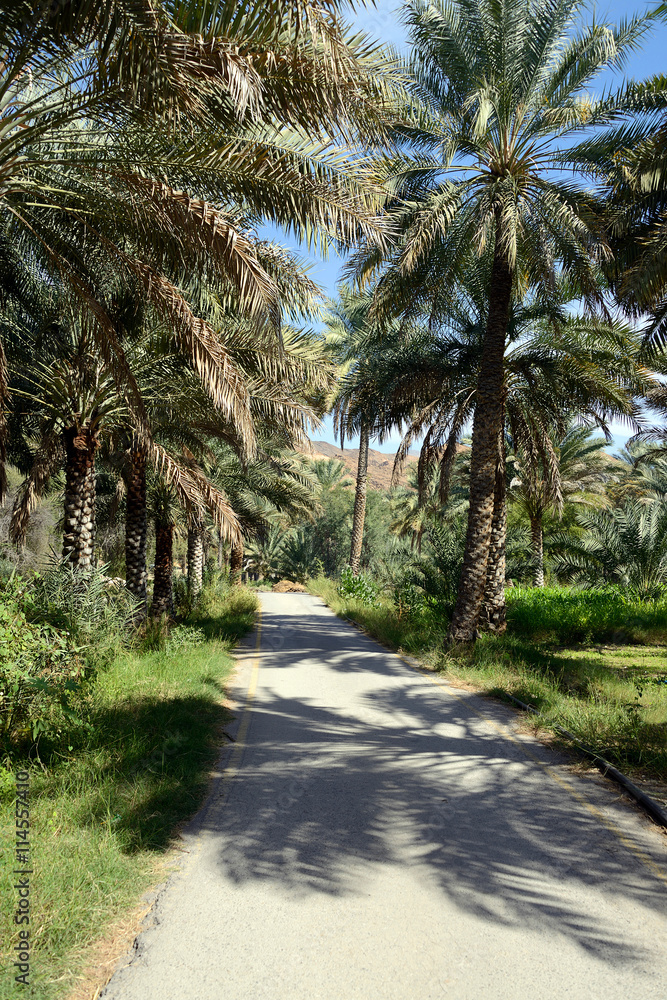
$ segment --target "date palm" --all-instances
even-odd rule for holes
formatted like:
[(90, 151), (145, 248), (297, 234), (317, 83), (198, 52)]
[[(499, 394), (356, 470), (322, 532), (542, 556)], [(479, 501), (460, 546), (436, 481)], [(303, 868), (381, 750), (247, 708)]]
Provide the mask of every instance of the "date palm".
[(662, 595), (667, 584), (667, 505), (663, 500), (649, 503), (628, 499), (621, 507), (598, 511), (584, 511), (577, 518), (578, 525), (583, 532), (580, 539), (562, 538), (563, 554), (556, 559), (556, 571), (575, 581), (590, 586), (616, 584), (634, 593), (641, 599), (652, 599)]
[[(276, 530), (283, 535), (289, 532), (289, 521), (309, 519), (317, 508), (320, 490), (317, 479), (298, 456), (276, 447), (275, 442), (267, 441), (255, 460), (244, 465), (229, 447), (215, 449), (216, 459), (211, 475), (214, 482), (226, 495), (242, 526), (242, 536), (230, 549), (230, 583), (239, 583), (244, 564), (245, 552), (244, 540), (255, 539), (255, 554), (261, 553), (261, 539), (268, 537), (276, 539)], [(274, 528), (276, 516), (280, 516), (280, 528)]]
[[(235, 424), (227, 419), (213, 405), (191, 370), (177, 356), (160, 363), (148, 358), (153, 372), (149, 391), (145, 392), (147, 409), (155, 436), (175, 458), (181, 453), (180, 465), (199, 469), (219, 495), (225, 496), (236, 525), (234, 537), (226, 530), (223, 536), (231, 542), (235, 573), (241, 570), (243, 546), (242, 531), (248, 535), (265, 528), (267, 511), (290, 509), (300, 500), (304, 503), (312, 494), (312, 478), (295, 459), (288, 458), (287, 449), (307, 449), (309, 425), (315, 425), (333, 385), (334, 368), (324, 353), (321, 337), (284, 325), (280, 339), (258, 336), (257, 330), (242, 321), (224, 316), (219, 325), (231, 358), (243, 377), (248, 395), (251, 420), (261, 443), (251, 456)], [(199, 506), (186, 503), (188, 527), (189, 576), (191, 593), (197, 593), (201, 585), (201, 571), (206, 525)]]
[(17, 393), (28, 395), (39, 404), (41, 415), (40, 437), (32, 470), (18, 494), (12, 525), (12, 535), (17, 542), (24, 536), (27, 519), (36, 499), (49, 477), (63, 462), (65, 471), (63, 526), (63, 558), (78, 568), (89, 570), (94, 563), (95, 508), (96, 485), (95, 474), (95, 459), (103, 434), (128, 421), (129, 413), (118, 393), (113, 379), (91, 352), (84, 336), (74, 343), (72, 353), (47, 365), (32, 365), (24, 371), (24, 382), (32, 386), (32, 394), (16, 389)]
[[(374, 416), (373, 384), (370, 375), (373, 365), (368, 361), (378, 346), (378, 334), (373, 328), (369, 315), (372, 304), (372, 296), (368, 294), (355, 294), (343, 288), (338, 301), (330, 310), (327, 319), (327, 347), (341, 368), (341, 379), (334, 404), (335, 428), (344, 447), (345, 437), (359, 432), (359, 443), (349, 564), (355, 576), (359, 572), (365, 521), (368, 468), (368, 456)], [(358, 378), (361, 367), (364, 371), (363, 379)]]
[(533, 586), (544, 587), (544, 559), (543, 524), (545, 515), (550, 512), (560, 517), (566, 504), (575, 509), (583, 506), (599, 507), (608, 505), (607, 488), (617, 477), (609, 456), (602, 451), (607, 443), (604, 438), (592, 438), (590, 428), (583, 426), (572, 426), (561, 440), (554, 443), (548, 466), (530, 444), (519, 446), (513, 470), (514, 476), (510, 486), (509, 496), (511, 503), (529, 519), (531, 534), (531, 548), (534, 564)]
[(241, 433), (251, 434), (247, 396), (223, 343), (209, 322), (198, 313), (183, 286), (192, 272), (216, 282), (219, 295), (259, 325), (278, 327), (282, 309), (293, 310), (314, 292), (312, 284), (284, 271), (289, 254), (256, 238), (256, 224), (268, 220), (313, 243), (346, 242), (381, 232), (375, 216), (382, 194), (359, 158), (343, 170), (336, 140), (380, 128), (386, 87), (379, 59), (359, 40), (346, 38), (334, 4), (221, 4), (116, 0), (103, 4), (67, 2), (43, 6), (1, 0), (0, 5), (0, 105), (4, 138), (0, 147), (0, 244), (25, 247), (15, 260), (20, 282), (31, 268), (65, 284), (84, 311), (100, 357), (139, 404), (139, 390), (109, 309), (107, 275), (115, 274), (172, 326), (180, 350), (188, 357), (220, 409), (235, 420)]
[(442, 521), (445, 516), (456, 517), (466, 513), (467, 507), (467, 491), (462, 480), (467, 479), (466, 454), (462, 451), (457, 458), (459, 467), (452, 475), (458, 482), (454, 497), (449, 493), (447, 500), (442, 499), (440, 487), (440, 470), (436, 467), (431, 467), (426, 482), (419, 480), (418, 470), (413, 465), (408, 469), (407, 486), (398, 488), (392, 498), (392, 506), (393, 520), (390, 529), (400, 538), (410, 538), (411, 547), (421, 553), (423, 539), (431, 525)]
[(174, 536), (181, 513), (174, 491), (158, 476), (153, 476), (148, 491), (148, 508), (154, 524), (155, 536), (155, 554), (153, 592), (150, 611), (151, 617), (158, 618), (163, 616), (172, 617), (174, 612), (173, 595), (173, 548)]
[[(553, 434), (565, 435), (569, 414), (574, 412), (604, 427), (612, 414), (635, 420), (635, 397), (655, 385), (642, 363), (640, 338), (622, 325), (574, 315), (567, 309), (568, 286), (557, 285), (548, 304), (536, 299), (512, 306), (503, 361), (503, 424), (497, 440), (493, 516), (481, 614), (484, 627), (504, 629), (504, 572), (506, 517), (505, 429), (543, 469), (548, 469), (556, 491), (560, 490), (556, 457), (552, 442)], [(415, 441), (423, 437), (416, 479), (423, 504), (427, 503), (434, 472), (438, 471), (438, 498), (441, 505), (446, 500), (461, 436), (476, 410), (479, 370), (482, 363), (487, 316), (484, 270), (470, 262), (466, 279), (441, 310), (438, 325), (419, 330), (387, 350), (375, 361), (373, 377), (383, 404), (375, 419), (385, 433), (404, 423), (406, 429), (394, 463), (395, 482)]]
[(498, 479), (499, 443), (502, 434), (505, 384), (504, 360), (512, 303), (521, 302), (528, 289), (542, 289), (546, 299), (559, 271), (576, 281), (580, 295), (592, 302), (599, 297), (598, 264), (610, 252), (594, 211), (595, 197), (587, 186), (579, 150), (583, 130), (593, 133), (617, 121), (628, 105), (628, 94), (590, 97), (591, 82), (601, 70), (620, 66), (647, 34), (653, 18), (633, 18), (615, 27), (598, 20), (587, 26), (581, 23), (587, 5), (581, 0), (437, 0), (428, 3), (415, 0), (405, 6), (404, 18), (412, 48), (408, 69), (413, 73), (415, 95), (425, 109), (408, 134), (419, 151), (386, 160), (383, 175), (390, 177), (397, 202), (392, 220), (401, 232), (400, 246), (387, 257), (376, 251), (357, 261), (356, 273), (366, 278), (384, 268), (379, 284), (378, 310), (387, 314), (422, 309), (435, 298), (446, 299), (473, 247), (480, 255), (488, 248), (492, 261), (488, 285), (488, 309), (476, 389), (472, 439), (470, 506), (463, 571), (451, 628), (454, 642), (473, 639), (484, 599)]

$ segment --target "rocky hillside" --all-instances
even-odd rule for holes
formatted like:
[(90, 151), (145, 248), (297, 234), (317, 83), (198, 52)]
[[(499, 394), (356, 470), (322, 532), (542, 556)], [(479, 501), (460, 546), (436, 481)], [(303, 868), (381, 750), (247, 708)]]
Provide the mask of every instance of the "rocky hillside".
[[(368, 482), (369, 488), (379, 490), (388, 490), (391, 486), (391, 478), (395, 453), (385, 453), (369, 448), (369, 469)], [(309, 457), (316, 459), (326, 459), (333, 458), (344, 462), (352, 477), (356, 477), (358, 458), (358, 449), (348, 448), (342, 449), (338, 446), (321, 441), (312, 441), (313, 452)], [(418, 454), (410, 453), (410, 461), (417, 462)], [(400, 481), (402, 485), (406, 484), (407, 480), (405, 474)]]

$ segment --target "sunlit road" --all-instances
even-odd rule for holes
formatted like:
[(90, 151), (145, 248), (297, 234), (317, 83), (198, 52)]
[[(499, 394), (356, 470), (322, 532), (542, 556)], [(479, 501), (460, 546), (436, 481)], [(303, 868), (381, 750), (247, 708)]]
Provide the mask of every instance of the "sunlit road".
[(188, 833), (186, 860), (162, 893), (129, 963), (116, 974), (102, 996), (107, 1000), (393, 1000), (561, 1000), (664, 1000), (667, 996), (667, 839), (600, 777), (579, 776), (553, 751), (518, 731), (514, 714), (502, 705), (448, 687), (415, 670), (337, 618), (312, 596), (265, 594), (258, 655), (254, 635), (239, 653), (237, 738), (220, 760), (226, 775)]

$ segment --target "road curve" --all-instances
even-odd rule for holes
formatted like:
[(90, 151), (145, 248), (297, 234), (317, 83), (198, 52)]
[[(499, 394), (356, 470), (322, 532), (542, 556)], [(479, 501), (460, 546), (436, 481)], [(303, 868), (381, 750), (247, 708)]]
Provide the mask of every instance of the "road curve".
[(104, 1000), (480, 1000), (664, 1000), (667, 995), (667, 838), (599, 777), (576, 775), (556, 753), (518, 730), (512, 710), (466, 691), (454, 690), (417, 671), (333, 615), (320, 600), (309, 595), (264, 594), (259, 654), (253, 637), (239, 653), (237, 743), (223, 751), (221, 780), (187, 833), (185, 861), (160, 894), (134, 950), (102, 993)]

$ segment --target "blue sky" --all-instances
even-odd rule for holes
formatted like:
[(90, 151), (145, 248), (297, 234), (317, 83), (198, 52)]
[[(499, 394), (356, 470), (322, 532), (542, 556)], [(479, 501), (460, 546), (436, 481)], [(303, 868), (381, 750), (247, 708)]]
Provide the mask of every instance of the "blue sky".
[[(394, 0), (377, 0), (375, 6), (359, 10), (349, 19), (361, 30), (383, 43), (388, 43), (400, 49), (405, 49), (405, 33), (400, 23), (398, 11), (402, 5)], [(622, 74), (601, 78), (599, 83), (600, 89), (612, 82), (621, 82), (623, 77), (641, 79), (657, 73), (667, 73), (667, 23), (661, 25), (645, 43), (640, 51), (632, 56)], [(609, 0), (609, 2), (590, 3), (590, 10), (595, 12), (597, 20), (620, 20), (655, 7), (656, 3), (627, 3), (620, 0)], [(333, 253), (326, 262), (315, 256), (307, 257), (312, 265), (311, 275), (333, 298), (340, 275), (342, 260)], [(314, 433), (313, 438), (334, 442), (332, 421), (327, 418), (322, 429)], [(613, 426), (615, 448), (620, 448), (630, 433), (624, 426)], [(396, 436), (381, 446), (372, 441), (372, 446), (386, 452), (393, 452), (401, 439)]]

